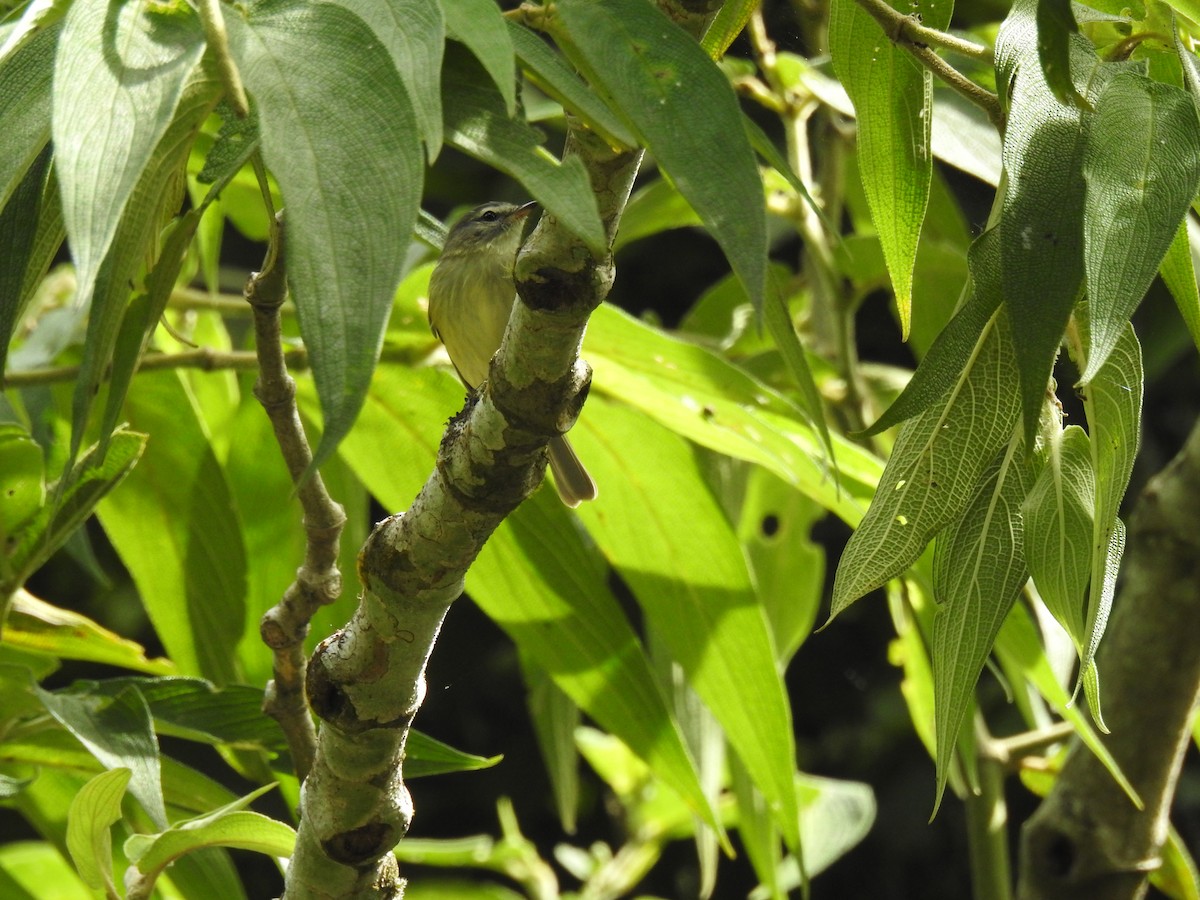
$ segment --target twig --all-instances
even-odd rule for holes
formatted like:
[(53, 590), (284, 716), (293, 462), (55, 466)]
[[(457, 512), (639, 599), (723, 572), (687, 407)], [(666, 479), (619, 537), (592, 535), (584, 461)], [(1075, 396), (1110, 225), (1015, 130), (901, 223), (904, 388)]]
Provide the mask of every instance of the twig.
[(964, 97), (982, 108), (997, 127), (1003, 127), (1004, 115), (997, 95), (970, 80), (938, 55), (932, 47), (941, 47), (971, 58), (986, 61), (991, 59), (991, 51), (986, 47), (922, 25), (915, 18), (902, 14), (883, 0), (856, 0), (861, 7), (877, 21), (889, 39), (906, 50), (931, 72)]
[(341, 594), (341, 577), (337, 564), (340, 535), (345, 522), (344, 509), (330, 497), (318, 472), (306, 476), (313, 457), (295, 403), (295, 383), (286, 369), (279, 312), (286, 295), (282, 229), (275, 227), (263, 271), (252, 275), (246, 285), (246, 299), (254, 310), (256, 342), (260, 374), (253, 390), (268, 416), (303, 509), (306, 538), (305, 561), (279, 603), (266, 612), (260, 623), (260, 635), (274, 653), (273, 679), (266, 687), (263, 710), (279, 722), (289, 745), (296, 773), (303, 781), (311, 771), (316, 750), (316, 731), (306, 697), (306, 660), (303, 646), (312, 616), (323, 605), (333, 603)]

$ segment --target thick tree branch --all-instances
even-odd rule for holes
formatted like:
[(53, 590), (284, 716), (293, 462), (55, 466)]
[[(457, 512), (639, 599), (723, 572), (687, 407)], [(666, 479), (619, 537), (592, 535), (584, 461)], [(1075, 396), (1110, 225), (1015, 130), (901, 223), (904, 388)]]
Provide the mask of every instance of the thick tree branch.
[[(363, 594), (351, 622), (320, 645), (309, 664), (309, 699), (322, 721), (313, 771), (303, 787), (299, 836), (289, 872), (286, 898), (322, 896), (386, 898), (402, 896), (404, 887), (390, 850), (408, 832), (413, 806), (403, 781), (402, 766), (408, 730), (425, 694), (425, 667), (450, 604), (462, 593), (464, 575), (495, 528), (539, 483), (545, 471), (547, 440), (571, 427), (586, 394), (591, 372), (577, 357), (589, 313), (604, 299), (612, 279), (611, 259), (596, 260), (578, 239), (545, 215), (523, 250), (517, 265), (519, 297), (484, 389), (449, 425), (433, 472), (408, 511), (377, 524), (358, 558)], [(640, 163), (641, 153), (615, 153), (572, 129), (566, 153), (577, 155), (589, 170), (610, 242)]]
[(1159, 853), (1167, 835), (1169, 812), (1200, 691), (1200, 655), (1196, 651), (1196, 622), (1200, 620), (1200, 508), (1194, 500), (1200, 493), (1200, 424), (1196, 425), (1179, 455), (1152, 481), (1141, 495), (1132, 521), (1122, 589), (1099, 656), (1106, 716), (1111, 732), (1105, 743), (1147, 807), (1138, 811), (1093, 754), (1075, 745), (1050, 795), (1023, 828), (1019, 896), (1023, 900), (1127, 900), (1145, 895), (1147, 872), (1157, 866)]
[(278, 604), (264, 615), (259, 628), (263, 641), (273, 650), (273, 679), (266, 687), (263, 711), (279, 722), (288, 742), (297, 776), (303, 780), (311, 769), (316, 747), (316, 732), (306, 698), (304, 641), (316, 610), (341, 596), (341, 576), (336, 565), (341, 531), (346, 520), (343, 508), (329, 497), (318, 472), (306, 477), (312, 456), (295, 402), (295, 383), (286, 370), (279, 313), (286, 295), (282, 229), (275, 227), (263, 271), (252, 275), (244, 292), (253, 312), (260, 373), (253, 391), (267, 413), (303, 509), (306, 538), (306, 560)]

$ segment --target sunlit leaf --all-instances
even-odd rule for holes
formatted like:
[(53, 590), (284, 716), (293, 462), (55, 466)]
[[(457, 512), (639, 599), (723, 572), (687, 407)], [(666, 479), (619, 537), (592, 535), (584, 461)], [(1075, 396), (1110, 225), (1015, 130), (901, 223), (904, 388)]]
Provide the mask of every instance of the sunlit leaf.
[(93, 889), (106, 889), (109, 896), (117, 894), (112, 875), (111, 826), (121, 818), (121, 803), (131, 776), (130, 769), (118, 768), (100, 773), (91, 779), (75, 797), (68, 812), (67, 847), (82, 879)]

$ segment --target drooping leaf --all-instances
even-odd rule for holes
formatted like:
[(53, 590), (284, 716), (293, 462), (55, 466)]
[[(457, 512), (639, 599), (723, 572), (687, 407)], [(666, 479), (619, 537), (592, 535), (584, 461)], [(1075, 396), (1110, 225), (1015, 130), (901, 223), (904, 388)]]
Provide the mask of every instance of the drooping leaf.
[[(440, 76), (445, 36), (445, 21), (442, 5), (434, 0), (335, 0), (340, 4), (360, 16), (387, 50), (407, 90), (426, 150), (431, 165), (438, 154), (442, 141), (442, 121)], [(462, 3), (446, 3), (446, 16), (455, 17)]]
[(106, 769), (127, 768), (131, 773), (129, 790), (157, 826), (165, 827), (167, 821), (162, 791), (158, 744), (152, 726), (149, 710), (136, 687), (130, 686), (111, 697), (82, 690), (46, 691), (35, 685), (34, 689), (49, 713), (74, 735)]
[(64, 22), (55, 62), (52, 122), (57, 174), (61, 182), (64, 215), (77, 271), (79, 304), (89, 303), (97, 275), (115, 237), (126, 203), (171, 122), (185, 87), (206, 46), (199, 18), (189, 7), (162, 14), (138, 5), (113, 5), (104, 0), (83, 0), (71, 6)]
[(614, 0), (601, 4), (583, 0), (563, 0), (546, 25), (560, 47), (613, 109), (623, 115), (707, 226), (745, 286), (756, 307), (762, 307), (767, 261), (766, 220), (762, 188), (752, 149), (741, 124), (741, 114), (729, 82), (694, 39), (652, 6), (639, 0)]
[(1200, 297), (1191, 249), (1191, 234), (1193, 230), (1200, 232), (1193, 223), (1193, 218), (1188, 214), (1180, 224), (1175, 236), (1160, 266), (1160, 273), (1164, 283), (1170, 292), (1192, 338), (1193, 345), (1200, 351)]
[(1061, 103), (1087, 109), (1087, 102), (1076, 89), (1071, 72), (1071, 36), (1079, 33), (1079, 26), (1075, 19), (1070, 0), (1038, 0), (1036, 18), (1037, 22), (1038, 54), (1045, 81), (1055, 96)]
[(542, 670), (524, 653), (520, 653), (523, 674), (528, 693), (527, 704), (545, 769), (549, 777), (560, 824), (566, 833), (573, 834), (576, 830), (580, 799), (580, 760), (574, 737), (575, 731), (582, 723), (582, 714), (578, 705)]
[(1027, 542), (1026, 554), (1031, 575), (1046, 606), (1073, 639), (1080, 654), (1088, 639), (1086, 632), (1086, 592), (1092, 569), (1093, 514), (1095, 499), (1095, 475), (1093, 471), (1089, 436), (1078, 426), (1071, 426), (1049, 437), (1045, 464), (1026, 500), (1023, 509)]
[(52, 26), (34, 32), (25, 43), (10, 54), (0, 58), (0, 81), (6, 86), (0, 94), (0, 120), (5, 126), (0, 132), (0, 209), (4, 209), (13, 193), (22, 182), (30, 166), (42, 151), (50, 136), (50, 102), (55, 50), (60, 32), (60, 27)]
[(1144, 378), (1140, 346), (1131, 326), (1127, 324), (1106, 360), (1083, 391), (1091, 441), (1092, 461), (1096, 482), (1096, 495), (1092, 542), (1092, 565), (1088, 604), (1085, 649), (1080, 663), (1084, 672), (1091, 663), (1106, 625), (1115, 589), (1116, 575), (1124, 545), (1124, 527), (1118, 518), (1119, 508), (1128, 486), (1139, 444)]
[(238, 519), (222, 472), (192, 400), (177, 371), (140, 375), (129, 395), (124, 413), (132, 424), (152, 437), (144, 455), (120, 490), (107, 497), (98, 510), (101, 523), (131, 574), (155, 629), (173, 661), (184, 674), (203, 675), (220, 684), (235, 680), (236, 646), (242, 634), (247, 563)]
[(1200, 124), (1193, 99), (1181, 89), (1132, 73), (1121, 73), (1109, 80), (1098, 99), (1095, 115), (1090, 118), (1083, 160), (1083, 175), (1086, 185), (1084, 212), (1084, 253), (1089, 309), (1089, 355), (1080, 380), (1087, 383), (1099, 371), (1149, 287), (1177, 233), (1200, 183)]
[[(857, 150), (860, 171), (873, 222), (879, 234), (895, 294), (903, 338), (907, 340), (911, 319), (912, 272), (929, 194), (932, 165), (931, 133), (932, 115), (932, 75), (883, 32), (881, 26), (860, 6), (850, 0), (834, 0), (830, 8), (829, 42), (834, 68), (855, 107), (858, 121)], [(925, 24), (935, 29), (948, 26), (952, 4), (927, 0), (904, 11), (917, 13)]]
[[(793, 782), (794, 750), (789, 707), (776, 666), (775, 650), (765, 612), (755, 601), (745, 561), (729, 523), (704, 484), (691, 449), (684, 441), (637, 413), (593, 398), (572, 435), (581, 454), (615, 507), (644, 510), (641, 517), (612, 517), (593, 506), (582, 507), (579, 514), (602, 552), (630, 586), (656, 636), (686, 674), (689, 683), (723, 727), (731, 745), (766, 800), (790, 848), (797, 848), (797, 806)], [(638, 446), (636, 466), (624, 447)]]
[(998, 309), (979, 336), (979, 344), (955, 383), (943, 398), (903, 426), (867, 514), (851, 538), (839, 563), (833, 591), (831, 619), (861, 596), (902, 572), (918, 558), (934, 535), (967, 510), (981, 476), (1001, 446), (1008, 442), (1020, 411), (1016, 391), (1017, 378), (1004, 307)]
[(231, 50), (259, 115), (263, 158), (279, 183), (286, 206), (287, 275), (324, 413), (324, 430), (312, 462), (315, 468), (331, 453), (350, 428), (365, 398), (404, 259), (420, 200), (423, 166), (417, 123), (409, 97), (389, 54), (360, 19), (340, 6), (278, 0), (228, 18)]
[[(72, 453), (80, 445), (99, 386), (114, 366), (119, 372), (131, 371), (142, 346), (132, 340), (119, 347), (117, 341), (135, 278), (158, 253), (159, 231), (174, 217), (183, 198), (184, 172), (190, 143), (219, 96), (220, 84), (211, 71), (199, 66), (188, 80), (176, 102), (175, 114), (127, 196), (109, 249), (95, 276), (83, 356), (73, 398)], [(128, 378), (118, 376), (110, 387), (107, 426), (116, 423), (115, 413), (128, 386)], [(100, 435), (99, 453), (102, 458), (107, 449), (108, 433)], [(122, 355), (113, 359), (118, 349)]]
[(517, 23), (509, 21), (507, 25), (512, 42), (526, 75), (534, 84), (603, 137), (615, 148), (622, 147), (632, 148), (638, 141), (624, 123), (598, 98), (566, 63), (560, 54), (553, 51), (542, 38)]
[(0, 211), (0, 254), (6, 262), (0, 269), (0, 373), (5, 370), (10, 342), (30, 296), (24, 291), (27, 270), (34, 264), (37, 230), (30, 224), (39, 222), (46, 179), (51, 158), (50, 149), (45, 149), (32, 163), (6, 203)]
[(443, 4), (448, 34), (464, 44), (480, 63), (504, 100), (505, 114), (510, 117), (516, 112), (516, 72), (513, 44), (504, 18), (494, 0), (454, 0)]
[(443, 82), (443, 104), (447, 142), (458, 149), (516, 178), (527, 188), (545, 209), (588, 245), (597, 255), (605, 253), (606, 242), (593, 191), (582, 163), (575, 156), (559, 162), (546, 152), (541, 134), (526, 124), (507, 115), (497, 93), (484, 79), (478, 63), (466, 53), (449, 48)]
[(111, 826), (121, 818), (121, 803), (131, 776), (130, 769), (116, 768), (97, 774), (83, 787), (72, 802), (68, 813), (67, 846), (80, 877), (93, 889), (107, 890), (107, 896), (116, 896), (116, 890), (112, 875)]
[(971, 246), (968, 257), (972, 283), (972, 295), (945, 327), (900, 395), (863, 434), (875, 435), (926, 410), (952, 387), (978, 348), (980, 336), (988, 326), (1003, 298), (1000, 287), (999, 266), (1000, 237), (998, 228), (992, 228), (980, 235)]
[[(996, 47), (997, 80), (1008, 109), (1003, 156), (1007, 182), (1001, 222), (1001, 276), (1014, 334), (1026, 443), (1032, 447), (1048, 381), (1070, 313), (1081, 292), (1084, 279), (1083, 228), (1085, 185), (1082, 170), (1087, 139), (1082, 110), (1061, 103), (1047, 82), (1036, 51), (1036, 0), (1018, 0), (1001, 28)], [(1071, 72), (1085, 85), (1088, 104), (1093, 104), (1107, 80), (1122, 70), (1122, 64), (1100, 64), (1090, 42), (1080, 34), (1070, 36)]]
[(756, 0), (725, 0), (701, 39), (701, 46), (712, 58), (718, 60), (722, 58), (728, 48), (745, 27), (757, 5)]
[(1020, 440), (1014, 439), (987, 468), (964, 515), (937, 536), (934, 560), (934, 592), (938, 605), (934, 615), (932, 657), (935, 698), (937, 791), (935, 813), (943, 795), (958, 738), (974, 696), (977, 680), (1003, 623), (1028, 575), (1021, 505), (1030, 484)]

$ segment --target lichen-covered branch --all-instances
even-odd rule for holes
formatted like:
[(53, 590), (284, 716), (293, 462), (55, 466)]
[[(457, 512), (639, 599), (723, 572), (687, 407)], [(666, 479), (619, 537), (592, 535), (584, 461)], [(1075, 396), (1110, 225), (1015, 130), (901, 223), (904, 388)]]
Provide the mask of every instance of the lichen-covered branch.
[[(406, 834), (414, 811), (401, 772), (408, 730), (425, 694), (425, 668), (446, 613), (461, 592), (466, 571), (496, 527), (540, 483), (545, 469), (547, 440), (571, 427), (590, 386), (590, 370), (577, 357), (589, 313), (604, 299), (612, 280), (611, 259), (597, 260), (578, 239), (544, 216), (518, 259), (517, 276), (520, 297), (484, 388), (448, 426), (433, 472), (409, 510), (378, 522), (358, 558), (363, 594), (351, 622), (320, 644), (309, 665), (309, 700), (322, 722), (313, 769), (302, 790), (300, 829), (284, 897), (393, 898), (403, 896), (404, 886), (390, 849)], [(640, 153), (617, 153), (573, 129), (566, 153), (577, 155), (589, 171), (611, 243), (640, 161)]]
[(273, 678), (266, 688), (263, 710), (280, 724), (288, 743), (297, 777), (303, 779), (309, 774), (316, 748), (316, 731), (306, 698), (304, 641), (313, 615), (323, 605), (334, 602), (341, 594), (341, 576), (336, 564), (340, 537), (345, 521), (344, 509), (330, 498), (318, 473), (304, 478), (313, 459), (295, 402), (295, 383), (286, 368), (279, 314), (286, 295), (282, 228), (276, 222), (263, 271), (250, 276), (244, 295), (253, 309), (259, 370), (254, 392), (268, 416), (303, 509), (306, 538), (306, 559), (280, 601), (265, 614), (259, 627), (263, 640), (273, 651)]
[(1093, 754), (1075, 745), (1050, 795), (1023, 828), (1019, 896), (1023, 900), (1124, 900), (1145, 895), (1147, 873), (1158, 865), (1159, 852), (1167, 836), (1169, 812), (1200, 691), (1200, 653), (1196, 652), (1196, 624), (1200, 619), (1200, 504), (1200, 423), (1172, 463), (1150, 482), (1138, 501), (1130, 531), (1130, 546), (1125, 559), (1123, 586), (1099, 654), (1106, 722), (1112, 731), (1105, 743), (1146, 806), (1138, 811)]

